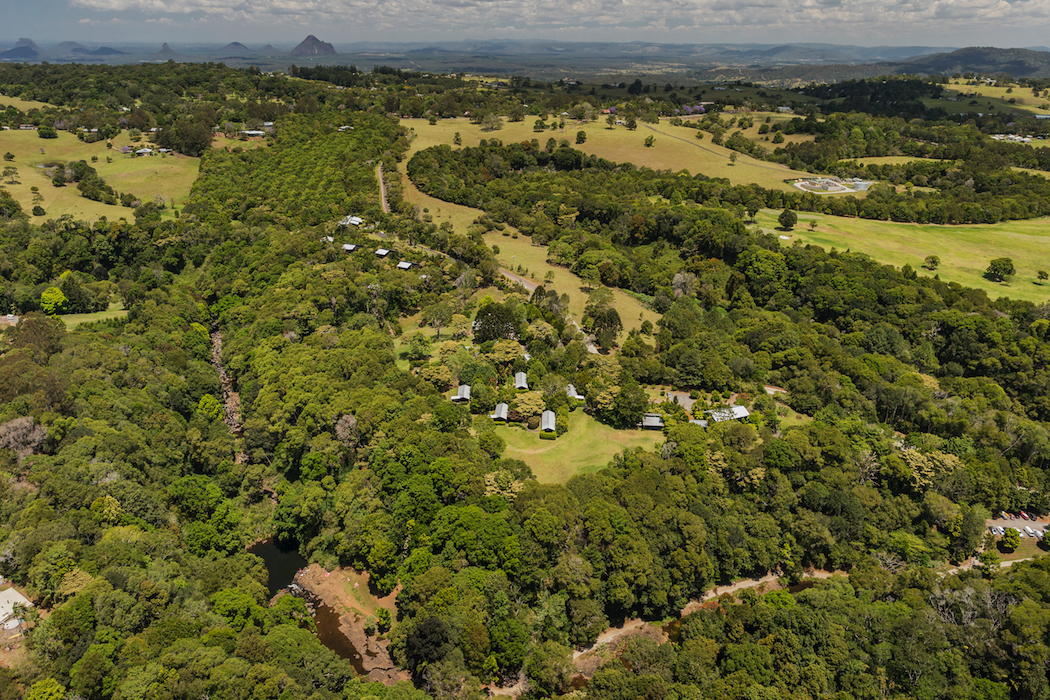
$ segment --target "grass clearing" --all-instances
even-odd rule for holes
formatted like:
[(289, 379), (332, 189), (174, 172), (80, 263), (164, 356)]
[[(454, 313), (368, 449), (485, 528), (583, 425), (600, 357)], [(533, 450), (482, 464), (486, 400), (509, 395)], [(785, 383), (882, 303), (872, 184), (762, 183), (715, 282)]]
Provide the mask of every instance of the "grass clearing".
[(125, 316), (128, 312), (124, 309), (123, 304), (119, 299), (111, 302), (107, 310), (99, 312), (80, 314), (70, 314), (59, 316), (65, 324), (68, 330), (72, 330), (82, 324), (91, 322), (116, 318)]
[[(628, 162), (653, 169), (728, 178), (733, 184), (754, 183), (772, 189), (791, 191), (793, 187), (784, 180), (811, 177), (811, 174), (793, 170), (781, 165), (758, 160), (739, 152), (735, 166), (730, 160), (731, 150), (711, 143), (711, 136), (705, 132), (703, 140), (696, 140), (696, 129), (671, 126), (667, 119), (655, 125), (640, 123), (634, 132), (620, 126), (610, 130), (603, 121), (585, 123), (567, 122), (564, 131), (534, 132), (534, 117), (521, 122), (504, 122), (503, 130), (487, 132), (465, 119), (442, 120), (433, 125), (422, 119), (403, 119), (400, 123), (416, 132), (410, 153), (438, 144), (452, 144), (455, 132), (459, 132), (464, 146), (476, 146), (481, 139), (495, 138), (505, 142), (539, 140), (542, 147), (549, 138), (566, 139), (574, 148), (616, 162)], [(586, 141), (582, 144), (575, 144), (576, 132), (586, 131)], [(655, 136), (654, 146), (646, 148), (644, 141), (649, 134)]]
[(33, 109), (43, 109), (55, 106), (48, 103), (32, 100), (27, 100), (20, 97), (0, 95), (0, 109), (5, 109), (8, 107), (13, 107), (18, 110), (24, 112), (28, 112)]
[(497, 426), (495, 431), (508, 445), (502, 457), (520, 459), (529, 465), (540, 483), (565, 483), (575, 474), (596, 472), (607, 466), (615, 454), (638, 447), (649, 450), (664, 439), (662, 433), (637, 430), (618, 430), (600, 423), (578, 408), (569, 415), (569, 430), (555, 441), (540, 440), (539, 431), (530, 431), (508, 426)]
[(883, 156), (879, 157), (868, 157), (852, 159), (862, 165), (874, 164), (879, 165), (901, 165), (917, 161), (927, 161), (932, 162), (938, 159), (904, 156)]
[[(775, 229), (779, 211), (763, 210), (758, 217), (758, 225), (772, 234), (791, 236), (782, 244), (789, 245), (794, 241), (867, 254), (879, 262), (899, 266), (909, 264), (918, 274), (928, 276), (939, 275), (941, 279), (984, 290), (993, 298), (1004, 296), (1040, 303), (1050, 298), (1050, 285), (1037, 282), (1037, 270), (1050, 268), (1050, 219), (1012, 221), (989, 225), (971, 225), (951, 226), (912, 224), (830, 216), (798, 211), (799, 223), (789, 234)], [(998, 283), (983, 277), (989, 261), (1000, 257), (1012, 258), (1017, 272), (1008, 283)], [(941, 261), (938, 269), (932, 272), (920, 267), (927, 255), (937, 255)], [(813, 231), (808, 228), (812, 220), (818, 224)]]
[[(144, 157), (127, 156), (118, 151), (122, 145), (140, 147), (144, 144), (131, 144), (125, 132), (113, 140), (113, 148), (107, 148), (104, 141), (91, 144), (84, 143), (68, 132), (58, 131), (58, 139), (41, 139), (32, 131), (0, 131), (0, 152), (9, 152), (15, 155), (14, 161), (3, 163), (18, 168), (18, 184), (1, 183), (20, 203), (27, 214), (34, 208), (32, 186), (38, 187), (46, 215), (35, 220), (56, 219), (67, 214), (78, 220), (94, 221), (104, 216), (112, 220), (133, 218), (133, 210), (119, 205), (109, 205), (83, 198), (74, 184), (56, 189), (41, 166), (46, 163), (85, 160), (118, 192), (130, 192), (144, 202), (162, 196), (167, 203), (182, 207), (189, 195), (190, 187), (198, 175), (199, 159), (173, 154)], [(168, 207), (161, 215), (167, 219), (175, 215)], [(99, 159), (91, 163), (93, 156)]]

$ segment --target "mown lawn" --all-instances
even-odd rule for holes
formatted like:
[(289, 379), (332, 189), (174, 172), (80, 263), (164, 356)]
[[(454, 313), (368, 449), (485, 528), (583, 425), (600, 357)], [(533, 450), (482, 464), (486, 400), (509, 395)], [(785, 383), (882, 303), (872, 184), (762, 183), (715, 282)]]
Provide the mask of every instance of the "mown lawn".
[(616, 430), (597, 421), (578, 408), (569, 417), (569, 430), (555, 441), (540, 440), (538, 431), (532, 432), (509, 426), (498, 426), (495, 431), (508, 445), (502, 457), (522, 460), (527, 463), (540, 483), (566, 483), (574, 474), (595, 472), (607, 466), (614, 456), (626, 449), (641, 447), (648, 450), (664, 440), (662, 433), (637, 430)]
[(65, 324), (68, 330), (72, 330), (81, 324), (121, 317), (127, 314), (120, 299), (110, 303), (109, 307), (106, 311), (82, 314), (68, 314), (60, 316), (61, 319)]
[[(795, 229), (786, 233), (775, 229), (780, 211), (764, 210), (758, 215), (758, 223), (765, 230), (790, 239), (780, 241), (787, 246), (795, 240), (824, 247), (866, 253), (879, 262), (900, 266), (908, 263), (920, 275), (939, 275), (941, 279), (984, 290), (993, 298), (1004, 296), (1042, 303), (1050, 299), (1050, 285), (1037, 281), (1038, 270), (1050, 270), (1050, 219), (1013, 221), (990, 225), (941, 226), (890, 222), (830, 216), (806, 212), (798, 212), (799, 222)], [(983, 277), (990, 260), (1001, 257), (1012, 258), (1017, 274), (1004, 284)], [(927, 255), (937, 255), (942, 262), (934, 273), (923, 268), (922, 264)], [(810, 220), (818, 224), (814, 231), (809, 228)]]
[[(131, 145), (125, 132), (115, 138), (113, 148), (107, 148), (105, 142), (86, 144), (67, 132), (59, 131), (57, 139), (40, 139), (34, 131), (0, 131), (0, 152), (14, 154), (15, 159), (2, 165), (17, 167), (17, 184), (10, 184), (5, 178), (0, 185), (16, 198), (28, 214), (34, 206), (32, 187), (36, 186), (43, 198), (41, 205), (47, 213), (42, 217), (33, 217), (38, 221), (70, 214), (75, 219), (93, 221), (103, 216), (113, 220), (122, 218), (133, 220), (133, 210), (119, 205), (108, 205), (83, 198), (74, 184), (56, 188), (41, 166), (47, 163), (86, 160), (117, 192), (130, 192), (142, 201), (152, 201), (156, 196), (163, 197), (166, 203), (181, 207), (189, 195), (190, 188), (198, 173), (199, 159), (178, 155), (159, 155), (145, 158), (123, 155), (119, 150), (125, 143), (137, 148), (147, 145), (145, 141)], [(169, 205), (161, 216), (170, 217), (174, 214)], [(93, 156), (99, 159), (95, 162), (90, 161)]]

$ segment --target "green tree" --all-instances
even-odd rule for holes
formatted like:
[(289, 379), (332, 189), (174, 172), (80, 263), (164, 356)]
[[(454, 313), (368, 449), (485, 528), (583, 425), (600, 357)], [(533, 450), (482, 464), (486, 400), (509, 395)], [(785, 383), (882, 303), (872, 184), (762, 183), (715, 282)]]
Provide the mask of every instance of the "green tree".
[(787, 230), (791, 230), (797, 224), (798, 218), (796, 213), (790, 209), (786, 209), (778, 216), (778, 221), (782, 229)]
[(757, 198), (753, 198), (746, 203), (745, 209), (751, 221), (755, 222), (757, 214), (765, 205), (763, 201)]
[(645, 139), (643, 144), (647, 147), (651, 147), (655, 144), (655, 139), (654, 135), (650, 134)]
[(562, 695), (567, 691), (575, 670), (572, 661), (572, 653), (570, 649), (553, 641), (545, 641), (532, 651), (525, 666), (526, 675), (532, 685), (540, 691), (544, 697), (550, 697)]
[(731, 165), (735, 165), (738, 159), (738, 155), (735, 151), (730, 153), (729, 159)]
[(1021, 539), (1019, 531), (1014, 528), (1006, 528), (1005, 533), (1001, 539), (1001, 544), (1004, 550), (1009, 553), (1015, 551), (1020, 544)]
[(784, 143), (785, 139), (782, 132), (778, 131), (774, 135), (772, 141), (773, 144), (779, 144)]
[(25, 700), (62, 700), (65, 696), (66, 692), (66, 688), (53, 678), (47, 678), (32, 685), (25, 697)]
[(454, 135), (453, 140), (454, 145), (458, 145), (456, 146), (462, 145), (462, 138), (460, 132), (456, 131)]
[(67, 312), (68, 300), (59, 287), (48, 287), (41, 295), (41, 307), (44, 312), (49, 315), (55, 315)]
[(16, 158), (14, 154), (10, 152), (6, 152), (3, 157), (3, 160), (8, 161), (12, 161)]
[(503, 123), (501, 118), (495, 113), (488, 113), (483, 118), (481, 124), (482, 130), (492, 132), (490, 131), (501, 130), (503, 127)]
[(1050, 279), (1050, 273), (1044, 270), (1039, 270), (1037, 273), (1038, 280), (1041, 282), (1044, 282)]
[(18, 173), (18, 169), (13, 166), (5, 166), (2, 172), (2, 177), (6, 179), (9, 184), (18, 184), (17, 179)]
[(627, 117), (625, 121), (626, 129), (634, 131), (637, 127), (637, 122), (636, 117), (632, 114)]
[(940, 258), (936, 255), (928, 255), (924, 260), (923, 266), (927, 269), (932, 271), (937, 269), (940, 264)]
[(986, 271), (986, 276), (998, 282), (1003, 282), (1009, 277), (1015, 274), (1015, 268), (1012, 259), (1008, 258), (998, 258), (991, 261)]
[(587, 138), (586, 131), (581, 130), (576, 133), (576, 144), (582, 144), (586, 142)]

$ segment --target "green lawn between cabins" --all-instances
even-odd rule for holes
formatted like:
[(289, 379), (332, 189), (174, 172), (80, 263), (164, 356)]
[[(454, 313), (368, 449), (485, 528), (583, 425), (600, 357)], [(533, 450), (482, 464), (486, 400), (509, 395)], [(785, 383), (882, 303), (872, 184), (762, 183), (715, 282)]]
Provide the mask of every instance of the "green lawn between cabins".
[(598, 422), (580, 408), (569, 414), (569, 430), (555, 441), (540, 440), (539, 431), (529, 431), (515, 427), (499, 425), (495, 430), (496, 434), (505, 440), (507, 446), (502, 457), (522, 460), (529, 466), (540, 483), (565, 483), (575, 474), (596, 472), (607, 466), (614, 456), (624, 450), (639, 447), (650, 450), (665, 439), (659, 431), (618, 430)]

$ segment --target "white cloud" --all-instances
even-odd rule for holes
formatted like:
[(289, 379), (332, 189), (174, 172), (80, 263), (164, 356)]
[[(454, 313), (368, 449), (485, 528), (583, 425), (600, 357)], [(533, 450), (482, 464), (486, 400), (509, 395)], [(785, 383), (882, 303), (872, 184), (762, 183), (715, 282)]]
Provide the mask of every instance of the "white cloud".
[[(1045, 30), (1050, 13), (1050, 0), (892, 0), (878, 4), (865, 0), (566, 0), (320, 0), (69, 0), (74, 7), (108, 13), (138, 13), (159, 17), (218, 20), (261, 27), (293, 24), (310, 27), (323, 40), (337, 42), (363, 39), (378, 32), (389, 38), (425, 33), (437, 40), (453, 35), (490, 36), (494, 35), (553, 36), (563, 40), (645, 38), (658, 41), (727, 42), (753, 41), (757, 32), (779, 41), (843, 41), (843, 36), (865, 44), (918, 42), (929, 45), (961, 43), (951, 37), (964, 32), (981, 34), (992, 26), (1004, 35), (1014, 26), (1034, 37), (1020, 42), (1031, 43), (1040, 26)], [(787, 35), (777, 39), (767, 35), (782, 29)]]

